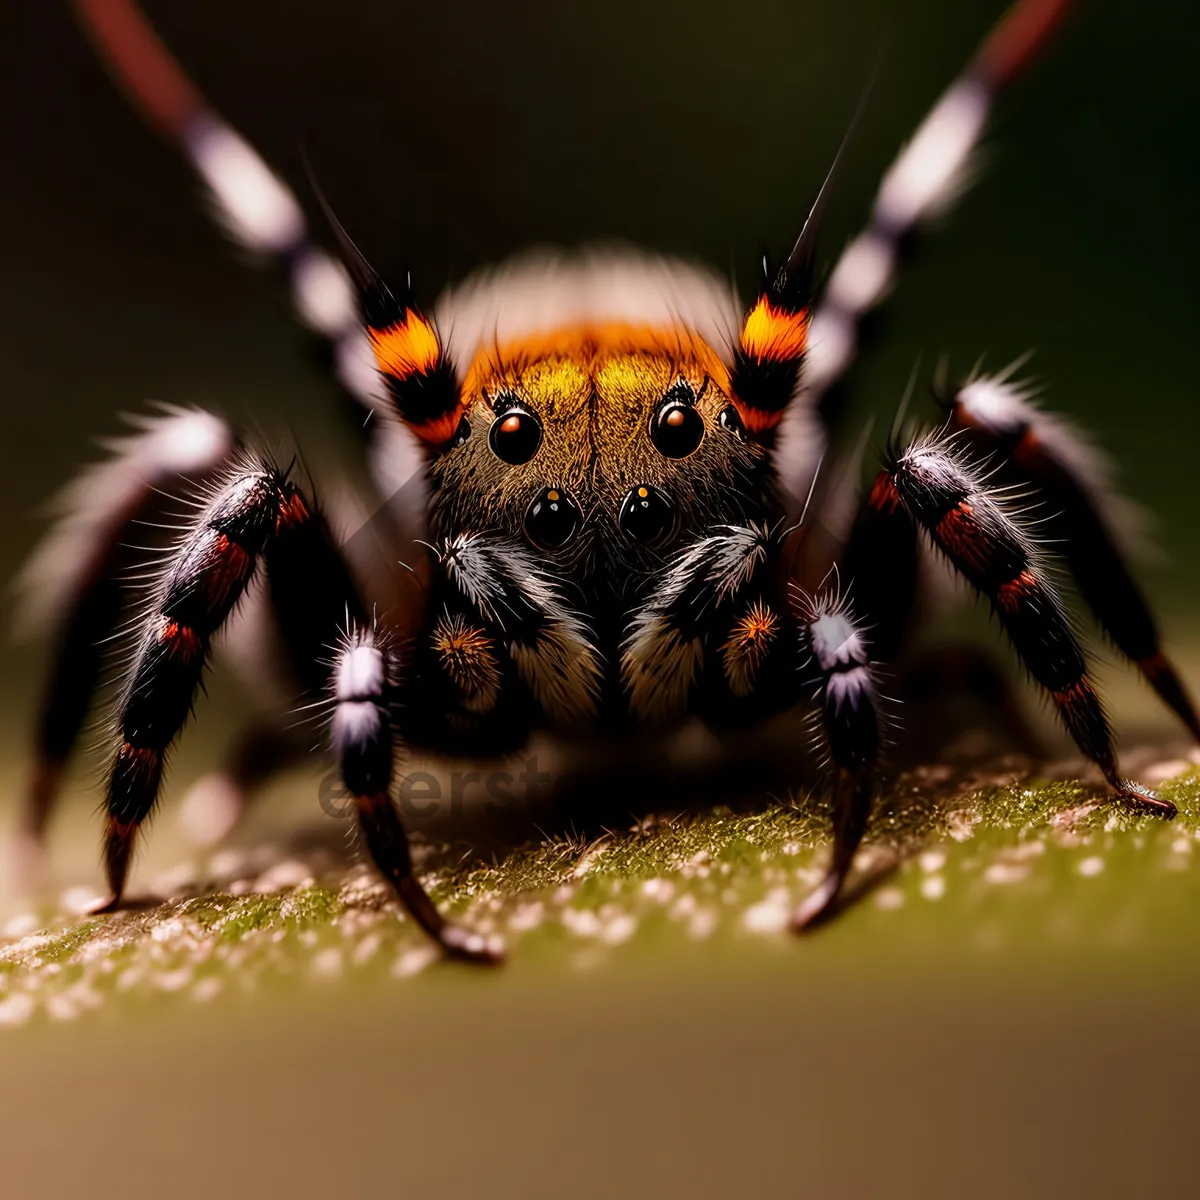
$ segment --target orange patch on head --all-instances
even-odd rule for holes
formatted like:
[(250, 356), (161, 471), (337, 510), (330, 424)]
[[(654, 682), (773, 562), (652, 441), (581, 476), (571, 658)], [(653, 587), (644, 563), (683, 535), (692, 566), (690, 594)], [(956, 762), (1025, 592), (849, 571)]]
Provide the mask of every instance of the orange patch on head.
[(573, 361), (585, 373), (592, 374), (607, 360), (619, 355), (660, 357), (671, 360), (691, 360), (700, 372), (709, 376), (722, 393), (729, 394), (729, 369), (716, 351), (692, 331), (679, 327), (644, 326), (618, 321), (572, 325), (498, 343), (482, 344), (471, 364), (463, 390), (468, 395), (503, 388), (525, 364), (553, 358)]
[(806, 346), (809, 315), (807, 308), (794, 312), (776, 308), (764, 294), (744, 320), (741, 332), (741, 346), (747, 356), (761, 362), (785, 362), (798, 360), (803, 356)]
[(379, 371), (394, 378), (404, 380), (415, 374), (428, 373), (437, 366), (441, 352), (439, 340), (432, 326), (413, 309), (406, 309), (404, 318), (384, 329), (368, 329), (368, 335)]

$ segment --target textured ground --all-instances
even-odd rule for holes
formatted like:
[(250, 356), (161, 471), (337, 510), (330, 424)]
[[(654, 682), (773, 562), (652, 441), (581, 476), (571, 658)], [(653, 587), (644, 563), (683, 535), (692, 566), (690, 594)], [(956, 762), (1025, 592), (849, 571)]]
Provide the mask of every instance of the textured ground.
[[(901, 776), (879, 809), (859, 863), (863, 882), (856, 901), (839, 920), (798, 944), (786, 928), (789, 912), (821, 876), (828, 823), (819, 803), (801, 794), (748, 811), (663, 812), (592, 838), (548, 836), (483, 859), (468, 847), (423, 843), (418, 852), (426, 883), (443, 909), (475, 929), (503, 934), (511, 950), (511, 972), (616, 970), (645, 951), (669, 960), (704, 942), (713, 956), (771, 947), (792, 955), (869, 961), (898, 954), (934, 959), (986, 957), (998, 951), (1034, 958), (1067, 947), (1074, 954), (1131, 954), (1170, 973), (1191, 961), (1200, 921), (1200, 779), (1194, 764), (1159, 752), (1126, 753), (1127, 767), (1178, 803), (1181, 816), (1171, 824), (1130, 816), (1100, 801), (1096, 791), (1076, 783), (1051, 781), (1010, 760), (967, 772), (934, 767)], [(12, 910), (0, 932), (0, 1028), (135, 1014), (145, 1005), (200, 1005), (275, 989), (400, 988), (423, 971), (465, 975), (466, 968), (444, 965), (338, 830), (338, 840), (284, 848), (257, 839), (180, 862), (150, 880), (146, 907), (101, 919), (81, 916), (97, 893), (75, 886), (51, 901)]]

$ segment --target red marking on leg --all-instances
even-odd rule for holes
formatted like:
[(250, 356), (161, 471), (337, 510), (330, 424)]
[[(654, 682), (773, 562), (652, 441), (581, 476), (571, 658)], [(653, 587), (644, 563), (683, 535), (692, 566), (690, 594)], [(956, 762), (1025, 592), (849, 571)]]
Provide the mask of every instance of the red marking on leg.
[(1009, 613), (1017, 612), (1025, 600), (1040, 587), (1039, 581), (1033, 573), (1027, 569), (1022, 571), (1016, 578), (1001, 585), (997, 590), (996, 600), (1001, 609)]
[(218, 610), (224, 607), (233, 593), (243, 585), (254, 563), (247, 551), (223, 533), (216, 533), (199, 583), (210, 611)]
[(975, 509), (969, 501), (963, 500), (943, 515), (934, 528), (934, 537), (953, 555), (967, 564), (981, 570), (986, 568), (991, 547), (990, 540), (985, 537), (975, 517)]
[(161, 623), (158, 638), (159, 644), (164, 647), (168, 656), (175, 660), (185, 662), (192, 660), (198, 654), (203, 652), (203, 644), (199, 635), (190, 627), (168, 618)]
[(296, 528), (311, 520), (311, 513), (302, 496), (297, 490), (289, 488), (285, 491), (276, 520), (276, 530)]
[(973, 65), (987, 80), (992, 87), (1005, 86), (1043, 49), (1065, 17), (1074, 0), (1021, 0), (1009, 10), (981, 48)]
[(1086, 674), (1069, 687), (1065, 689), (1052, 692), (1054, 703), (1067, 710), (1097, 703), (1096, 693)]
[(874, 510), (885, 513), (894, 513), (900, 510), (902, 506), (902, 502), (894, 481), (891, 475), (886, 471), (882, 471), (877, 475), (868, 498), (868, 506)]

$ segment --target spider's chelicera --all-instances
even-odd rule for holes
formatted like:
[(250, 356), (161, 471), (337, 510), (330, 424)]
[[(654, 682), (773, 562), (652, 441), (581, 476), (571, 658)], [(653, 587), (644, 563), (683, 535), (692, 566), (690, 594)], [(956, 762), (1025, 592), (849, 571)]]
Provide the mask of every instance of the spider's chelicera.
[[(334, 538), (308, 490), (208, 413), (174, 410), (148, 421), (75, 488), (72, 508), (34, 563), (32, 596), (60, 631), (59, 651), (43, 711), (30, 815), (39, 831), (96, 682), (100, 647), (120, 619), (122, 551), (130, 522), (146, 519), (183, 477), (204, 482), (204, 499), (155, 574), (117, 706), (118, 731), (107, 793), (106, 865), (113, 908), (121, 903), (136, 833), (157, 802), (166, 755), (186, 719), (213, 641), (258, 575), (271, 638), (308, 695), (331, 697), (331, 743), (372, 856), (417, 922), (451, 954), (490, 962), (498, 948), (446, 922), (420, 886), (391, 793), (395, 758), (404, 745), (467, 756), (514, 753), (538, 730), (582, 738), (700, 722), (728, 732), (805, 705), (815, 711), (831, 766), (835, 836), (827, 877), (794, 917), (805, 928), (834, 908), (872, 810), (883, 731), (874, 664), (896, 658), (909, 631), (922, 549), (932, 547), (989, 602), (1019, 656), (1120, 803), (1170, 817), (1173, 806), (1120, 776), (1108, 723), (1049, 569), (1051, 545), (1102, 628), (1194, 733), (1200, 726), (1113, 535), (1105, 482), (1083, 444), (1006, 375), (971, 378), (946, 394), (944, 420), (932, 434), (891, 447), (832, 553), (805, 540), (818, 514), (837, 520), (816, 470), (844, 407), (834, 389), (853, 359), (858, 323), (891, 286), (899, 245), (954, 193), (995, 96), (1044, 40), (1066, 0), (1021, 0), (946, 94), (884, 179), (867, 229), (848, 246), (821, 289), (813, 287), (814, 211), (790, 255), (741, 309), (724, 283), (700, 268), (627, 251), (531, 258), (471, 279), (425, 310), (410, 291), (385, 285), (334, 221), (341, 265), (309, 242), (297, 203), (247, 146), (186, 87), (164, 88), (176, 69), (128, 4), (83, 5), (96, 39), (136, 94), (193, 158), (237, 239), (287, 259), (303, 316), (335, 344), (341, 381), (373, 411), (373, 483), (385, 498), (413, 475), (424, 483), (420, 513), (381, 511), (389, 546), (424, 582), (396, 599)], [(1010, 500), (1014, 487), (1045, 502), (1036, 541), (1029, 517)]]

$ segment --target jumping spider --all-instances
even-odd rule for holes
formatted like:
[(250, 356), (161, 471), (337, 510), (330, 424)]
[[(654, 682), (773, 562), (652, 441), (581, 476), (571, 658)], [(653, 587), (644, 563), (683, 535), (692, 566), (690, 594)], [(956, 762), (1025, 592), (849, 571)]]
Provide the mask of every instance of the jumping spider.
[[(1019, 656), (1119, 802), (1169, 818), (1175, 807), (1120, 775), (1108, 723), (1049, 571), (1051, 541), (1098, 623), (1195, 735), (1200, 725), (1109, 528), (1102, 480), (1077, 438), (1005, 376), (974, 377), (946, 394), (944, 420), (930, 435), (891, 447), (834, 556), (814, 555), (805, 538), (829, 493), (812, 485), (841, 403), (833, 390), (853, 359), (859, 323), (892, 283), (899, 246), (953, 196), (995, 97), (1046, 39), (1066, 0), (1020, 0), (939, 102), (883, 180), (868, 224), (817, 288), (812, 267), (821, 196), (786, 262), (765, 272), (746, 310), (705, 270), (641, 254), (612, 252), (526, 259), (469, 280), (425, 310), (408, 287), (388, 287), (332, 219), (341, 265), (310, 242), (299, 206), (251, 149), (212, 113), (126, 0), (80, 0), (83, 22), (127, 88), (192, 158), (235, 239), (286, 262), (304, 318), (334, 345), (341, 382), (373, 410), (373, 482), (390, 497), (417, 447), (427, 499), (418, 540), (390, 525), (393, 551), (419, 575), (423, 587), (390, 607), (369, 596), (307, 490), (209, 413), (174, 410), (147, 421), (75, 489), (73, 506), (37, 556), (32, 597), (56, 620), (60, 646), (42, 713), (29, 820), (40, 831), (96, 682), (101, 645), (119, 621), (123, 543), (184, 477), (204, 482), (204, 499), (154, 576), (117, 706), (119, 732), (106, 795), (105, 862), (113, 910), (121, 903), (137, 831), (157, 802), (165, 758), (186, 719), (214, 639), (258, 573), (276, 634), (309, 696), (331, 696), (331, 743), (372, 857), (417, 922), (453, 956), (491, 962), (499, 950), (443, 919), (412, 872), (408, 842), (389, 794), (400, 744), (471, 757), (513, 753), (538, 729), (573, 738), (676, 726), (688, 717), (729, 732), (806, 704), (815, 707), (833, 771), (834, 846), (827, 877), (794, 916), (798, 928), (827, 915), (837, 900), (872, 808), (882, 727), (873, 663), (894, 658), (908, 633), (922, 539), (989, 601)], [(1037, 537), (1007, 495), (1013, 485), (1040, 498), (1048, 515)], [(791, 496), (813, 498), (806, 521)], [(839, 590), (821, 586), (836, 565)]]

